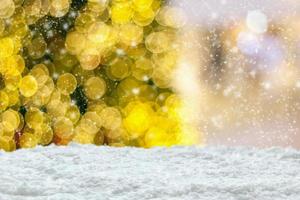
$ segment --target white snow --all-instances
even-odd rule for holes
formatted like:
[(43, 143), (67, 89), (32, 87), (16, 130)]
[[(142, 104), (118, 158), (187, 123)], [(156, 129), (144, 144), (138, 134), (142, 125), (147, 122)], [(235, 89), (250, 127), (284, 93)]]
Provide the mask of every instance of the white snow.
[(192, 199), (211, 200), (223, 199), (228, 200), (234, 199), (243, 200), (300, 199), (300, 152), (292, 149), (273, 148), (262, 150), (252, 148), (238, 147), (231, 148), (227, 147), (207, 147), (203, 148), (191, 147), (156, 148), (152, 149), (122, 148), (116, 148), (89, 146), (72, 145), (67, 147), (40, 147), (29, 150), (19, 150), (13, 153), (0, 152), (0, 200), (111, 200), (144, 200), (148, 199), (159, 200), (188, 200)]

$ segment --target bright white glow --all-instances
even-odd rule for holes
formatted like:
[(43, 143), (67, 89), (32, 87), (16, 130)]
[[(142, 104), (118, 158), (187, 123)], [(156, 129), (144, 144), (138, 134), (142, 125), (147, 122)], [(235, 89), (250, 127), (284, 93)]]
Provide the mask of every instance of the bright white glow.
[(199, 69), (200, 65), (199, 54), (200, 56), (199, 47), (195, 42), (198, 38), (198, 33), (188, 26), (187, 30), (180, 36), (185, 43), (184, 47), (182, 48), (177, 68), (175, 71), (173, 79), (173, 85), (177, 92), (183, 100), (183, 107), (180, 114), (183, 120), (189, 124), (193, 124), (195, 127), (199, 127), (199, 119), (198, 117), (201, 112), (201, 99), (202, 95), (201, 94), (202, 90), (199, 75)]
[(247, 15), (247, 19), (246, 20), (247, 26), (252, 32), (260, 34), (266, 32), (267, 30), (268, 25), (267, 18), (265, 14), (259, 10), (255, 10), (253, 11), (249, 11)]

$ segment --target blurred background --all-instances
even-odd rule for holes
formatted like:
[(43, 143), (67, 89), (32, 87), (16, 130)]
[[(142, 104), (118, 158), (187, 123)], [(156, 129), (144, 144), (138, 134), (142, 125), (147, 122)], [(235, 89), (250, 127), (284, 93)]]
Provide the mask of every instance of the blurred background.
[[(184, 63), (185, 67), (179, 70), (177, 86), (178, 90), (185, 94), (187, 102), (192, 101), (197, 107), (197, 117), (200, 129), (206, 136), (206, 143), (210, 145), (246, 145), (260, 147), (280, 146), (285, 147), (290, 146), (300, 149), (300, 42), (300, 0), (237, 0), (233, 1), (227, 0), (190, 0), (186, 1), (174, 0), (174, 4), (180, 5), (187, 13), (188, 23), (183, 34), (183, 40), (187, 40), (190, 51), (187, 51)], [(191, 80), (197, 80), (190, 84)], [(186, 83), (186, 87), (182, 86)]]

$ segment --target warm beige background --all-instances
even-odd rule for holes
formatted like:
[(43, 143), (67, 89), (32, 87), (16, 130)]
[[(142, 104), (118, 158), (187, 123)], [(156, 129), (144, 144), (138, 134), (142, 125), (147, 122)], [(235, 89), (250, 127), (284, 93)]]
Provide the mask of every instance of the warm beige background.
[[(178, 86), (185, 83), (182, 77), (186, 76), (185, 80), (198, 80), (191, 83), (187, 81), (186, 87), (180, 86), (181, 92), (189, 89), (188, 84), (195, 90), (185, 92), (186, 100), (191, 102), (190, 107), (194, 106), (196, 112), (200, 130), (205, 133), (208, 144), (217, 145), (246, 145), (260, 147), (283, 146), (289, 146), (300, 149), (300, 48), (300, 1), (296, 0), (194, 0), (181, 1), (177, 1), (186, 12), (190, 22), (186, 31), (185, 41), (190, 43), (190, 51), (185, 61), (187, 73), (182, 68)], [(248, 63), (248, 58), (239, 51), (232, 53), (236, 42), (237, 32), (246, 30), (244, 24), (248, 12), (259, 9), (268, 17), (269, 31), (264, 35), (277, 38), (282, 46), (283, 56), (282, 61), (275, 66), (276, 72), (256, 70), (252, 78), (251, 76), (253, 65)], [(211, 61), (213, 55), (211, 38), (216, 36), (220, 43), (223, 62), (220, 66), (216, 65), (212, 66)], [(190, 115), (196, 115), (190, 108)], [(196, 75), (188, 75), (192, 70)], [(256, 62), (256, 57), (251, 59)], [(270, 50), (269, 54), (275, 53)]]

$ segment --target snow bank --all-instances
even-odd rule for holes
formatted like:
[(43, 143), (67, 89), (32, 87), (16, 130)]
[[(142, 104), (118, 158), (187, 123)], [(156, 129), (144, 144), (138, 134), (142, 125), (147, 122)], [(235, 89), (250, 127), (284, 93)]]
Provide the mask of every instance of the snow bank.
[(230, 200), (235, 199), (243, 200), (250, 199), (261, 199), (265, 200), (272, 199), (300, 199), (300, 152), (290, 149), (283, 149), (275, 148), (264, 150), (245, 148), (208, 147), (203, 149), (194, 147), (177, 147), (166, 149), (158, 148), (149, 150), (132, 148), (116, 148), (73, 145), (66, 147), (58, 147), (52, 146), (45, 148), (38, 148), (30, 150), (20, 150), (13, 153), (0, 152), (0, 200), (104, 200), (108, 199), (127, 200), (142, 200), (146, 199), (165, 200), (174, 200), (205, 199), (209, 200), (222, 199)]

